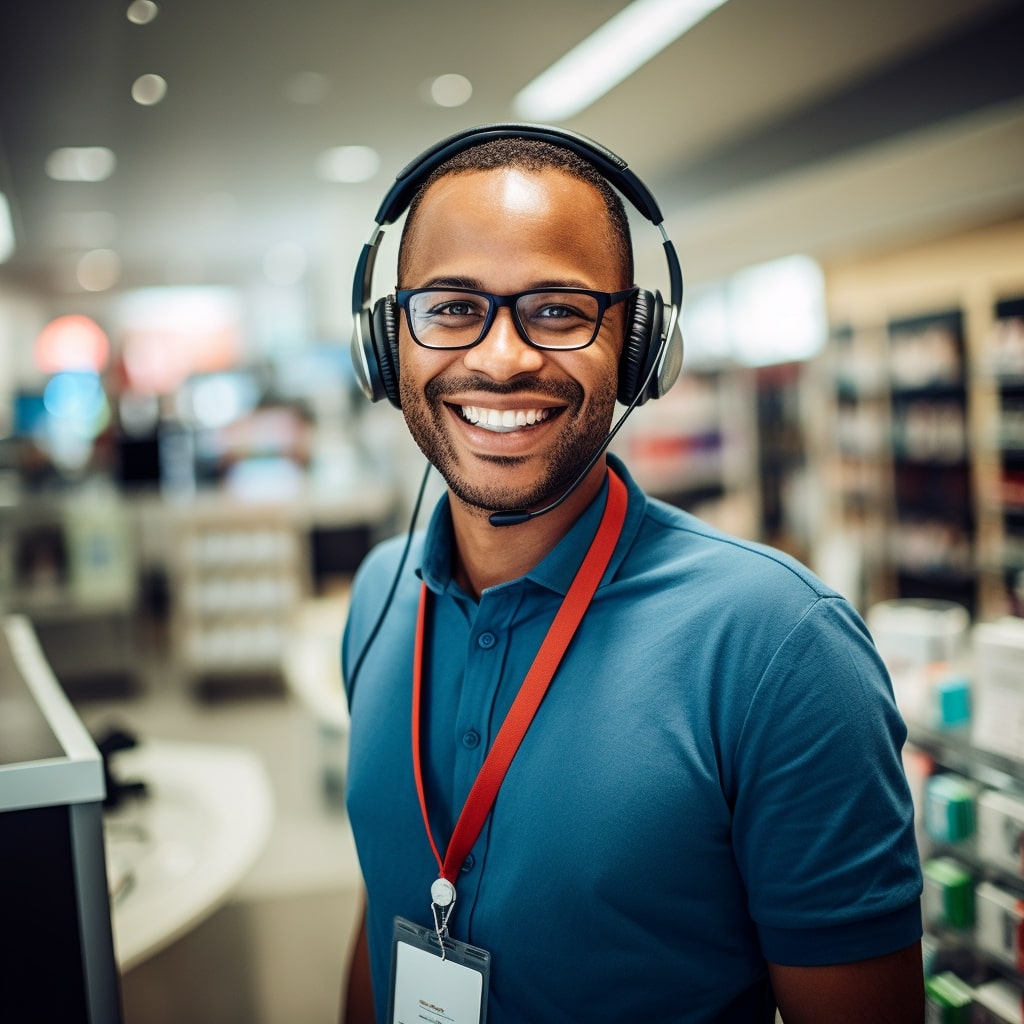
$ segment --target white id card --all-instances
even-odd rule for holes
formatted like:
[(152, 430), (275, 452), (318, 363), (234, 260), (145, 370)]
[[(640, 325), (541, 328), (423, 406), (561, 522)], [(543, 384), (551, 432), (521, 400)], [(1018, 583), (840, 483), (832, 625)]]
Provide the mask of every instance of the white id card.
[(488, 951), (445, 937), (443, 960), (440, 943), (435, 930), (418, 926), (402, 918), (395, 918), (388, 1016), (388, 1024), (485, 1024), (490, 962)]

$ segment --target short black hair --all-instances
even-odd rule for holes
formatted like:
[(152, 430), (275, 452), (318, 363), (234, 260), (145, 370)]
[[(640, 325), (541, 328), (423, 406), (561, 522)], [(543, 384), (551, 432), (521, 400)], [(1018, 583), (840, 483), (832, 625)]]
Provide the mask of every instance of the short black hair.
[(404, 282), (406, 243), (419, 206), (427, 190), (439, 179), (453, 174), (509, 168), (516, 168), (531, 172), (553, 169), (561, 171), (596, 188), (604, 201), (620, 261), (625, 269), (625, 286), (633, 284), (634, 264), (629, 220), (621, 197), (599, 170), (576, 152), (548, 141), (530, 138), (505, 137), (482, 142), (459, 152), (437, 167), (423, 182), (410, 203), (399, 246), (398, 279)]

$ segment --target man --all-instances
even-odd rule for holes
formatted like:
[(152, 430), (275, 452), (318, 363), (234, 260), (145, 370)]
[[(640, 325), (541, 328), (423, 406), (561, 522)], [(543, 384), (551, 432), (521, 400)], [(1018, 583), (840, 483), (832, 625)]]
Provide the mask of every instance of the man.
[[(635, 299), (627, 223), (621, 202), (589, 161), (557, 142), (511, 137), (469, 145), (430, 173), (410, 207), (400, 247), (398, 289), (393, 304), (398, 398), (411, 435), (449, 487), (403, 563), (399, 541), (370, 554), (357, 576), (343, 654), (352, 718), (348, 804), (367, 890), (367, 905), (350, 972), (347, 1021), (357, 1024), (418, 993), (408, 964), (437, 967), (441, 996), (417, 996), (425, 1019), (443, 1019), (455, 973), (430, 933), (445, 939), (452, 963), (480, 965), (459, 942), (487, 950), (481, 997), (489, 1021), (771, 1022), (777, 1005), (787, 1024), (913, 1024), (924, 1020), (919, 911), (920, 875), (900, 751), (905, 735), (884, 669), (856, 612), (804, 568), (777, 552), (720, 534), (687, 514), (644, 497), (618, 460), (600, 455), (611, 425)], [(534, 656), (551, 648), (555, 617), (578, 604), (577, 619), (548, 666), (549, 682), (523, 715), (516, 694), (534, 688)], [(561, 497), (561, 505), (516, 525), (493, 526), (494, 512), (544, 509)], [(482, 766), (491, 750), (508, 755), (496, 783)], [(596, 590), (577, 601), (575, 581), (589, 572)], [(519, 732), (509, 751), (497, 737), (506, 721)], [(476, 803), (480, 775), (487, 776), (494, 802)], [(465, 829), (467, 802), (478, 811)]]

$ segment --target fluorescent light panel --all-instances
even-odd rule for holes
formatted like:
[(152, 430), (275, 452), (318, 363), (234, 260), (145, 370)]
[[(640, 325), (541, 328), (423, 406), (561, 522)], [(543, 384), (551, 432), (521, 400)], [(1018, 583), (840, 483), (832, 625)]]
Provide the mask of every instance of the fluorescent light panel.
[(9, 203), (5, 194), (0, 191), (0, 263), (5, 262), (13, 254), (15, 247), (15, 237)]
[(51, 152), (47, 157), (45, 167), (47, 175), (52, 179), (58, 181), (97, 182), (105, 180), (112, 174), (116, 166), (116, 155), (108, 148), (100, 146), (91, 147), (62, 147)]
[(589, 106), (722, 4), (726, 0), (634, 0), (522, 90), (512, 101), (517, 114), (530, 120), (555, 121), (568, 119)]

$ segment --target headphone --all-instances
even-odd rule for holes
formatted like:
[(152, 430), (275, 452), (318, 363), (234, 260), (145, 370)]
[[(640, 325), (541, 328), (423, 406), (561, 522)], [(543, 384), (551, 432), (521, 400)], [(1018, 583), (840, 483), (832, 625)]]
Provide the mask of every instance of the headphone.
[(683, 290), (682, 274), (675, 249), (664, 228), (662, 214), (652, 193), (619, 156), (584, 136), (559, 128), (532, 124), (498, 123), (471, 128), (447, 137), (420, 155), (400, 171), (376, 214), (374, 231), (362, 250), (354, 273), (352, 306), (354, 321), (352, 359), (357, 381), (371, 402), (387, 398), (393, 406), (400, 409), (399, 378), (398, 311), (392, 295), (372, 301), (372, 272), (386, 226), (393, 224), (407, 209), (430, 174), (449, 159), (467, 149), (493, 139), (510, 138), (536, 139), (569, 149), (594, 166), (623, 197), (661, 232), (671, 288), (667, 308), (660, 293), (640, 290), (633, 302), (619, 366), (617, 401), (631, 408), (663, 395), (674, 385), (682, 366), (683, 344), (679, 321)]

